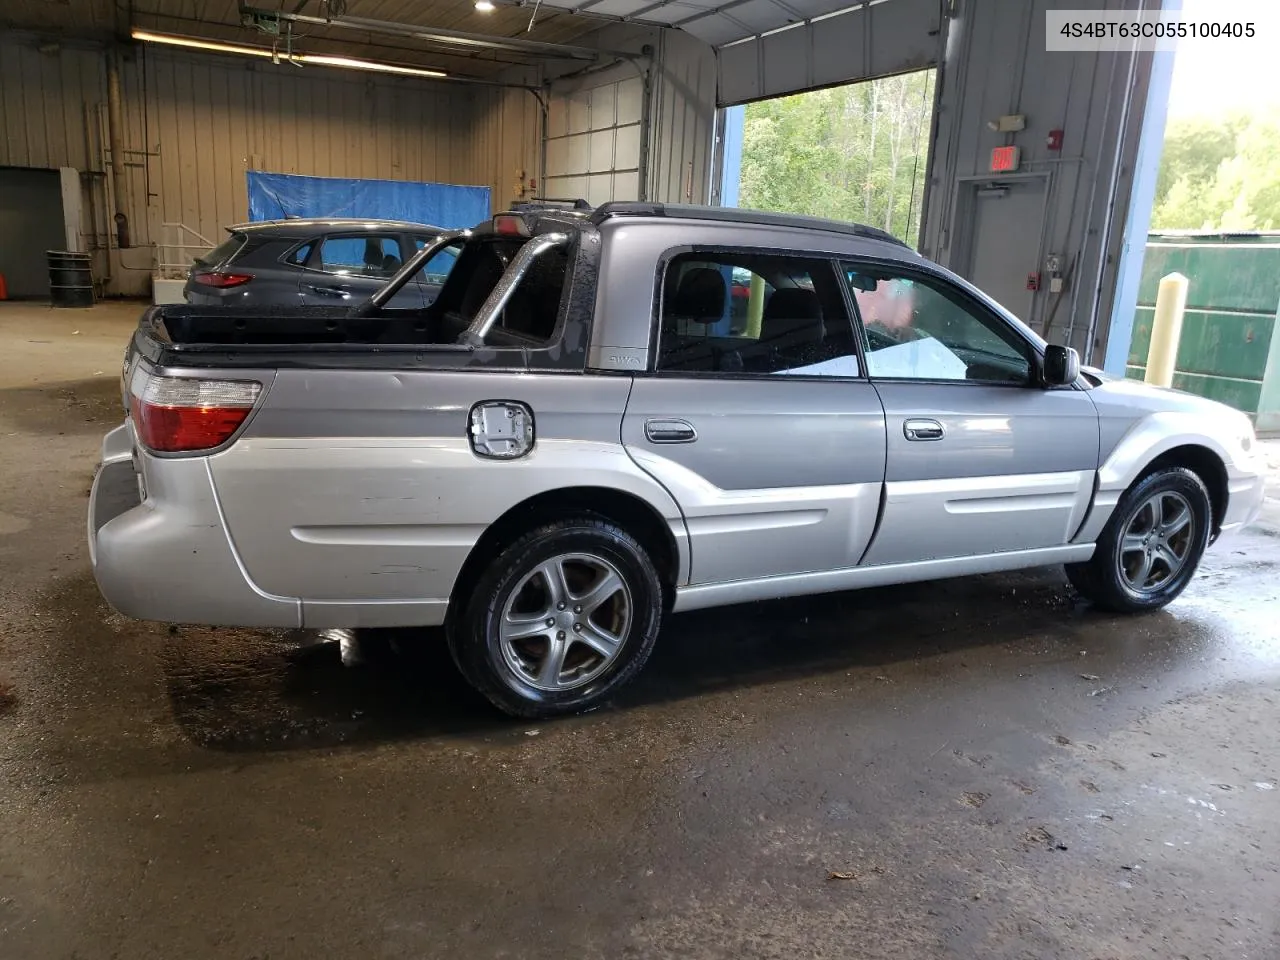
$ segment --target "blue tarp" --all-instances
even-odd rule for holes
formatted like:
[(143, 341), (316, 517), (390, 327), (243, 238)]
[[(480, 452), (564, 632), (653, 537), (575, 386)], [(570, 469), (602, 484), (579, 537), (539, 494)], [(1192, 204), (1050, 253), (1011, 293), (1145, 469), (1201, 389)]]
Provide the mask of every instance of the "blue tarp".
[(251, 171), (247, 172), (249, 218), (253, 221), (306, 217), (365, 218), (411, 221), (447, 228), (469, 228), (490, 217), (490, 188), (483, 187), (387, 180), (328, 178)]

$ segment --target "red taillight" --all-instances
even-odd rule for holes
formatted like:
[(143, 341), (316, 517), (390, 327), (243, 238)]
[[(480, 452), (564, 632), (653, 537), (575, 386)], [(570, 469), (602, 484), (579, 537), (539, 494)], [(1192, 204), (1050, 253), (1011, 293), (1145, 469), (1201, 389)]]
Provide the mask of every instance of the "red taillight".
[(496, 215), (493, 219), (493, 227), (496, 233), (501, 236), (514, 236), (529, 237), (529, 229), (523, 217), (516, 215)]
[(246, 284), (254, 278), (251, 274), (216, 271), (202, 271), (194, 273), (192, 279), (198, 283), (217, 288), (230, 288)]
[(131, 390), (130, 409), (140, 442), (148, 449), (159, 452), (191, 452), (215, 448), (226, 442), (247, 419), (261, 390), (261, 384), (255, 381), (208, 380), (171, 377), (159, 377), (142, 374), (145, 378), (137, 390)]

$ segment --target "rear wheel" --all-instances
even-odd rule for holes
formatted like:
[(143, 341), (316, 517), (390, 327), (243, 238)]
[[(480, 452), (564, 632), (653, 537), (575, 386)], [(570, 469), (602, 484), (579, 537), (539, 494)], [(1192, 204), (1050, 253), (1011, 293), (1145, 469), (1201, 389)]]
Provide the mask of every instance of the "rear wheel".
[(548, 523), (532, 531), (497, 553), (482, 573), (469, 600), (449, 629), (449, 646), (463, 675), (498, 708), (517, 717), (543, 717), (582, 711), (595, 707), (640, 670), (652, 650), (663, 615), (663, 589), (657, 572), (644, 547), (621, 528), (603, 519), (581, 517)]
[(1124, 494), (1098, 540), (1094, 556), (1086, 563), (1066, 565), (1066, 575), (1079, 592), (1099, 607), (1116, 612), (1138, 612), (1161, 608), (1177, 597), (1193, 577), (1208, 542), (1212, 516), (1210, 498), (1206, 486), (1195, 473), (1184, 468), (1170, 468), (1147, 475)]

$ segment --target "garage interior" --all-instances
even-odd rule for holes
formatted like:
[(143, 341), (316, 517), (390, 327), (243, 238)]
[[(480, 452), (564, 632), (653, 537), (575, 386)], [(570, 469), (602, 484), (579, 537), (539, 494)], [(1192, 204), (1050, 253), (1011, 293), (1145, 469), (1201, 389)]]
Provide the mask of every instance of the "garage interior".
[[(748, 103), (919, 70), (936, 69), (918, 250), (985, 288), (1048, 340), (1076, 347), (1084, 361), (1123, 376), (1133, 329), (1168, 55), (1043, 53), (1046, 0), (493, 0), (305, 0), (276, 7), (228, 0), (8, 0), (0, 17), (0, 460), (0, 956), (775, 957), (1275, 957), (1280, 764), (1270, 743), (1279, 718), (1280, 445), (1266, 445), (1273, 476), (1261, 521), (1207, 554), (1201, 575), (1168, 611), (1134, 620), (1090, 610), (1054, 568), (681, 614), (663, 634), (649, 669), (610, 709), (563, 721), (518, 725), (497, 717), (463, 685), (433, 632), (392, 631), (360, 638), (360, 662), (313, 634), (157, 625), (124, 619), (101, 600), (88, 566), (84, 509), (103, 433), (120, 422), (119, 358), (144, 306), (248, 213), (249, 172), (486, 187), (493, 214), (532, 199), (730, 204), (734, 110)], [(88, 254), (97, 306), (50, 309), (47, 250)], [(1017, 170), (992, 171), (993, 149), (1018, 146)], [(1080, 0), (1081, 9), (1156, 7), (1138, 0)]]

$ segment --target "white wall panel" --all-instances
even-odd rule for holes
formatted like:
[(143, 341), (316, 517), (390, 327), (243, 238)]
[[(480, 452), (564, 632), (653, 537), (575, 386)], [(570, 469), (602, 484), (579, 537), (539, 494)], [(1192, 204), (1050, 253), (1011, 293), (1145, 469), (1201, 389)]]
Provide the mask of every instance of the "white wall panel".
[(586, 132), (591, 128), (590, 118), (591, 114), (591, 99), (589, 89), (568, 94), (568, 132), (574, 134)]
[[(590, 126), (592, 130), (601, 130), (614, 126), (616, 122), (616, 110), (619, 84), (610, 83), (591, 89), (590, 94)], [(639, 79), (630, 82), (638, 86)]]
[(614, 191), (613, 199), (621, 201), (634, 201), (639, 199), (639, 189), (638, 171), (620, 171), (614, 174), (613, 192)]
[(589, 169), (593, 172), (612, 171), (614, 166), (615, 131), (610, 129), (589, 133)]
[(617, 112), (616, 123), (621, 124), (639, 123), (642, 115), (643, 86), (638, 77), (619, 83), (617, 89)]

